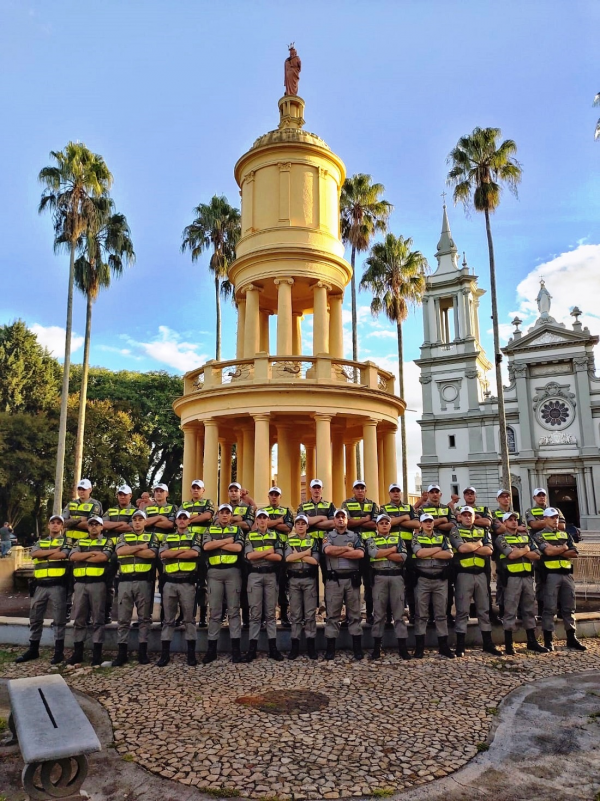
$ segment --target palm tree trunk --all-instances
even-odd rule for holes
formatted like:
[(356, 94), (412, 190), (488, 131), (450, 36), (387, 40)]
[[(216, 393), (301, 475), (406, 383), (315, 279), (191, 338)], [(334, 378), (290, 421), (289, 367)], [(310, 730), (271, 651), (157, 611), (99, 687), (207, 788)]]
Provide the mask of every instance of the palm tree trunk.
[(60, 514), (62, 510), (62, 503), (66, 441), (67, 417), (69, 389), (71, 341), (72, 335), (72, 317), (74, 282), (75, 241), (71, 242), (68, 290), (64, 361), (58, 438), (55, 479), (53, 507), (53, 514)]
[(216, 308), (216, 361), (221, 361), (221, 317), (220, 294), (220, 280), (217, 274), (215, 276), (215, 286)]
[(77, 485), (81, 477), (83, 456), (87, 394), (88, 379), (89, 371), (89, 356), (91, 336), (92, 310), (93, 304), (91, 294), (87, 292), (86, 322), (83, 361), (81, 379), (77, 434), (76, 442), (74, 468), (73, 485), (73, 497), (77, 496)]
[(489, 256), (493, 335), (498, 404), (499, 438), (502, 469), (502, 487), (510, 491), (511, 487), (510, 469), (506, 427), (506, 419), (501, 368), (502, 357), (499, 340), (499, 326), (497, 305), (496, 282), (494, 250), (488, 209), (485, 209), (486, 230), (488, 243)]
[[(357, 294), (356, 287), (355, 266), (356, 248), (352, 245), (351, 256), (351, 265), (352, 269), (351, 286), (351, 308), (352, 330), (352, 358), (354, 362), (358, 361), (357, 323)], [(362, 478), (361, 456), (360, 447), (356, 447), (356, 471), (357, 478)], [(353, 370), (355, 384), (358, 382), (358, 371), (356, 367)]]
[[(405, 413), (400, 417), (401, 439), (402, 482), (404, 502), (408, 504), (408, 482), (407, 459), (406, 426), (406, 422)], [(399, 370), (399, 395), (404, 400), (404, 380), (403, 357), (403, 340), (402, 325), (401, 321), (397, 321), (398, 358)]]

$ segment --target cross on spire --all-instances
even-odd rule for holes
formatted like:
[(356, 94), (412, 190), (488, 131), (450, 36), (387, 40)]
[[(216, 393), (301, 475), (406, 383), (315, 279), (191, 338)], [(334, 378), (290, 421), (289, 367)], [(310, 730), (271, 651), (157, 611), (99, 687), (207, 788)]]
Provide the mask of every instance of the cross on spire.
[(442, 195), (444, 206), (445, 204), (446, 193), (444, 190), (441, 194), (441, 197)]

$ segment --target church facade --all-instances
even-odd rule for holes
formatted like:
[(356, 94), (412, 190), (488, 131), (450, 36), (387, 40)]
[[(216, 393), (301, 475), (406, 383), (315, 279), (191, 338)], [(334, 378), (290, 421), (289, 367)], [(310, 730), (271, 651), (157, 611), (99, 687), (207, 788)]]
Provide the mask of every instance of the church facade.
[[(574, 321), (570, 329), (550, 316), (551, 297), (543, 283), (537, 298), (539, 318), (527, 332), (520, 330), (521, 320), (513, 320), (515, 330), (503, 352), (508, 362), (509, 386), (504, 387), (514, 507), (522, 511), (531, 506), (533, 489), (545, 486), (549, 495), (549, 504), (559, 506), (568, 520), (584, 529), (600, 529), (600, 378), (595, 376), (594, 347), (600, 340), (579, 322), (580, 310), (573, 308)], [(424, 339), (418, 361), (423, 403), (421, 425), (422, 453), (420, 464), (423, 486), (438, 482), (446, 499), (472, 485), (478, 490), (478, 502), (494, 507), (500, 483), (500, 468), (497, 399), (491, 394), (487, 375), (492, 366), (480, 342), (478, 300), (484, 293), (465, 261), (459, 266), (458, 252), (453, 239), (444, 205), (441, 237), (436, 251), (437, 269), (428, 279), (423, 306)]]

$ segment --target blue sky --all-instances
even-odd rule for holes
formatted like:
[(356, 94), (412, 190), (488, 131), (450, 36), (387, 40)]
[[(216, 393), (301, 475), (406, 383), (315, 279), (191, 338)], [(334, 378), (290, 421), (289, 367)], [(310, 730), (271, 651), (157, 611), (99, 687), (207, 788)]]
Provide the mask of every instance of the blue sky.
[[(390, 230), (410, 237), (432, 264), (439, 235), (447, 155), (460, 136), (478, 126), (495, 126), (516, 142), (524, 173), (518, 201), (507, 193), (493, 221), (499, 281), (499, 305), (503, 322), (532, 311), (528, 301), (541, 273), (565, 316), (575, 302), (589, 315), (589, 325), (599, 332), (600, 206), (600, 145), (592, 139), (598, 112), (590, 104), (600, 85), (600, 5), (596, 2), (395, 2), (189, 2), (21, 2), (0, 0), (0, 61), (4, 123), (0, 129), (5, 190), (0, 201), (0, 268), (3, 276), (0, 324), (21, 316), (58, 355), (65, 323), (67, 258), (53, 255), (51, 221), (37, 214), (40, 190), (36, 174), (69, 139), (82, 141), (104, 157), (115, 178), (113, 197), (131, 226), (138, 263), (96, 302), (91, 363), (114, 368), (183, 370), (214, 356), (214, 317), (212, 287), (203, 262), (194, 265), (178, 251), (183, 227), (191, 221), (193, 207), (217, 193), (238, 201), (232, 166), (259, 134), (276, 127), (286, 45), (294, 39), (303, 63), (299, 92), (306, 101), (306, 128), (319, 134), (344, 159), (349, 174), (365, 171), (386, 186), (386, 196), (395, 206)], [(453, 237), (487, 289), (487, 252), (483, 219), (450, 207)], [(393, 331), (385, 322), (372, 323), (367, 307), (370, 298), (361, 294), (360, 356), (392, 367), (395, 357)], [(416, 358), (423, 334), (419, 312), (406, 322), (406, 361)], [(75, 361), (81, 360), (85, 302), (78, 296), (74, 311)], [(224, 358), (234, 357), (235, 321), (232, 307), (224, 311)], [(421, 405), (416, 369), (411, 364), (406, 395), (411, 409)], [(419, 434), (415, 414), (410, 414), (411, 473), (419, 455)], [(489, 293), (482, 301), (482, 331), (489, 317)]]

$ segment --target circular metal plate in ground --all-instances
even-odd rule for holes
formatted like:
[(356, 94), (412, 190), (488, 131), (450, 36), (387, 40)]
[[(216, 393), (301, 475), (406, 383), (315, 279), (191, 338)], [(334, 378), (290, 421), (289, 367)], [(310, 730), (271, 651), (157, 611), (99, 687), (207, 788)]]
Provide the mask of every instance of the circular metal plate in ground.
[(330, 700), (325, 694), (308, 690), (286, 690), (274, 689), (263, 693), (238, 697), (236, 703), (264, 712), (280, 715), (287, 715), (307, 713), (318, 711), (328, 706)]

